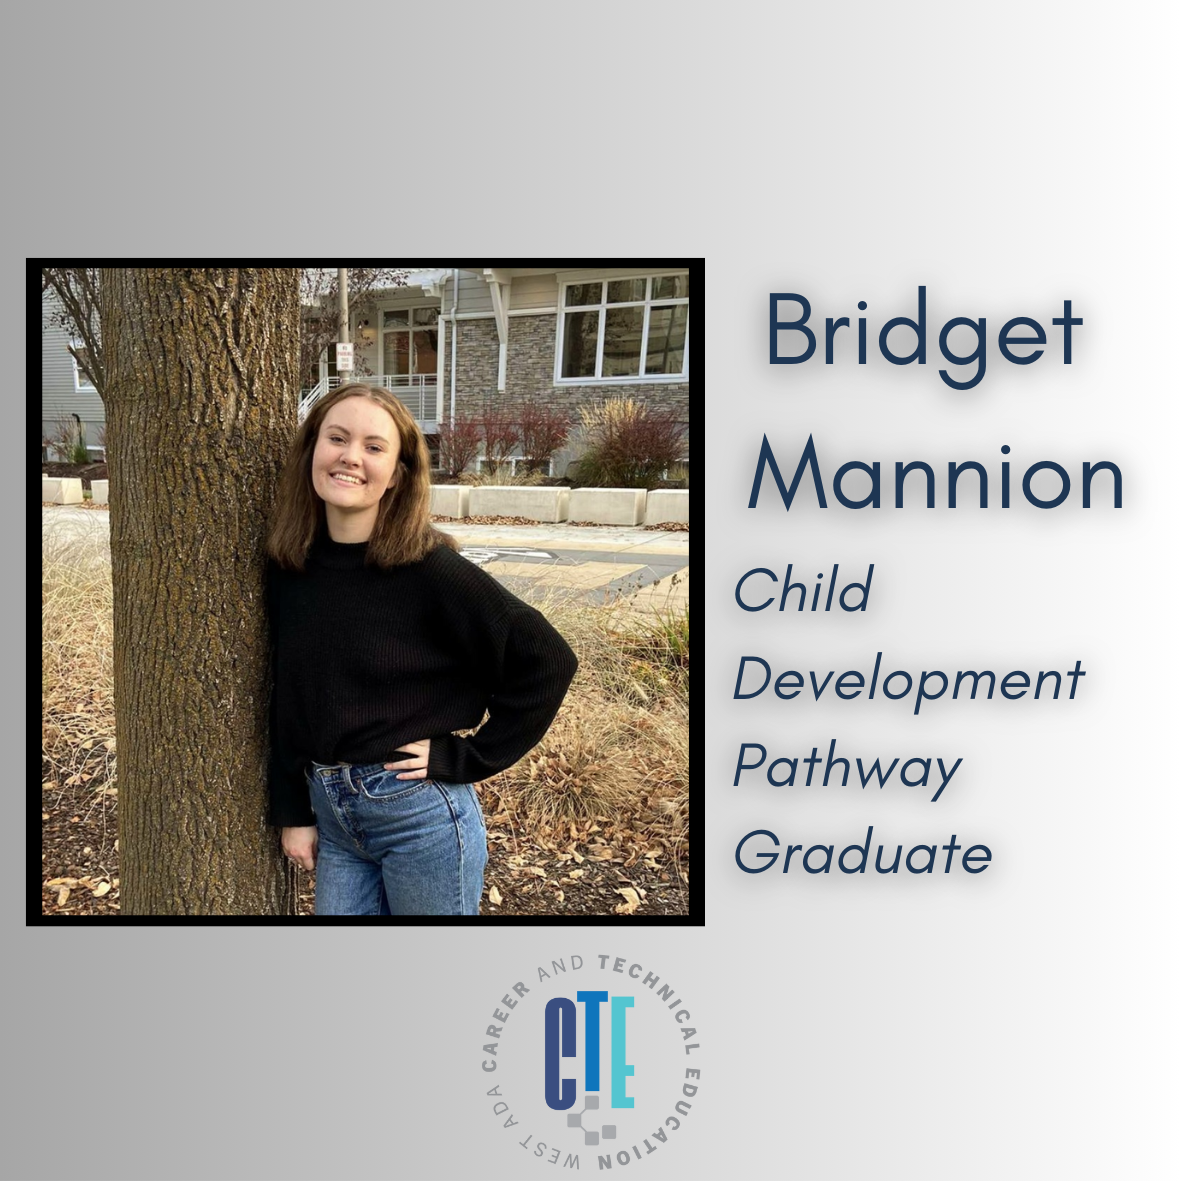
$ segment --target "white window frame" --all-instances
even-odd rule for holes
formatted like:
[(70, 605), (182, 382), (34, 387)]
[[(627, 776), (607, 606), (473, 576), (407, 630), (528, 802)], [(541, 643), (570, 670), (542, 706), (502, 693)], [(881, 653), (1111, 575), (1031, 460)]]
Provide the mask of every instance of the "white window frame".
[[(96, 392), (96, 388), (85, 377), (78, 364), (77, 360), (72, 353), (68, 353), (73, 367), (74, 383), (75, 392), (84, 392), (91, 393)], [(75, 348), (84, 349), (85, 345), (81, 339), (70, 339), (70, 346)]]
[[(385, 335), (387, 331), (412, 333), (416, 330), (427, 330), (434, 328), (437, 334), (442, 333), (443, 314), (439, 304), (424, 302), (411, 305), (394, 305), (378, 308), (377, 351), (378, 376), (382, 377), (386, 376), (384, 369), (385, 357)], [(433, 325), (415, 325), (414, 314), (416, 310), (430, 310), (436, 312), (436, 319)], [(386, 326), (385, 321), (386, 313), (403, 312), (408, 313), (408, 325)], [(438, 353), (435, 367), (430, 374), (411, 373), (407, 375), (390, 375), (414, 377), (438, 375)], [(414, 355), (412, 349), (409, 355), (412, 365)], [(442, 345), (442, 339), (439, 335), (440, 350)]]
[[(570, 277), (560, 280), (557, 316), (554, 386), (658, 384), (683, 383), (689, 380), (689, 297), (652, 299), (653, 279), (681, 275), (688, 276), (688, 271), (665, 272), (597, 277)], [(573, 311), (597, 311), (599, 315), (595, 363), (595, 374), (601, 374), (607, 308), (643, 306), (644, 311), (640, 353), (642, 365), (646, 361), (650, 313), (653, 302), (660, 306), (683, 304), (686, 308), (686, 343), (683, 355), (683, 370), (675, 374), (639, 374), (635, 375), (563, 377), (561, 371), (564, 346), (564, 331), (567, 314)], [(607, 287), (610, 282), (645, 279), (645, 299), (608, 304)], [(601, 283), (599, 303), (567, 308), (565, 302), (566, 289), (571, 286), (595, 283)]]

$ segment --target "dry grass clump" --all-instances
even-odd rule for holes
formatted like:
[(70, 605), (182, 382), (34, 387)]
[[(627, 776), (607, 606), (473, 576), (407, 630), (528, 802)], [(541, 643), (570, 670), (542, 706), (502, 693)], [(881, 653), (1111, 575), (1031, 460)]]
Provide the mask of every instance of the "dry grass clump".
[(508, 464), (497, 466), (488, 464), (480, 472), (463, 472), (456, 479), (456, 483), (468, 486), (536, 486), (542, 484), (545, 477), (541, 471), (518, 470), (515, 474)]
[(634, 683), (634, 689), (646, 703), (671, 699), (681, 703), (688, 702), (689, 653), (690, 641), (689, 608), (660, 610), (651, 615), (622, 620), (618, 617), (619, 607), (616, 603), (616, 615), (609, 628), (612, 640), (618, 645), (621, 659)]
[(52, 532), (43, 538), (42, 638), (43, 730), (43, 779), (63, 786), (86, 782), (99, 791), (109, 788), (114, 778), (115, 722), (113, 696), (112, 641), (113, 625), (111, 579), (103, 541), (66, 536)]
[(617, 706), (613, 709), (592, 698), (571, 694), (539, 745), (507, 773), (504, 787), (510, 791), (518, 806), (532, 824), (546, 829), (565, 821), (590, 821), (598, 817), (615, 817), (634, 804), (638, 796), (641, 777), (628, 753), (629, 730), (627, 712)]
[(646, 402), (628, 398), (613, 398), (579, 408), (581, 423), (577, 433), (577, 443), (585, 448), (577, 462), (576, 479), (579, 486), (638, 488), (654, 488), (660, 483), (666, 471), (683, 460), (686, 425), (677, 419), (678, 410), (654, 407)]
[[(581, 595), (552, 590), (542, 598), (529, 599), (570, 643), (581, 663), (575, 685), (609, 700), (646, 710), (657, 710), (674, 701), (687, 705), (689, 693), (689, 615), (687, 605), (679, 609), (671, 606), (655, 611), (640, 611), (631, 606), (627, 596), (621, 596), (602, 606), (588, 604)], [(681, 577), (675, 574), (670, 579), (670, 593)]]
[(531, 832), (610, 833), (619, 847), (644, 850), (663, 846), (684, 877), (687, 872), (689, 817), (689, 717), (688, 672), (689, 627), (687, 607), (644, 613), (620, 599), (605, 606), (590, 605), (583, 598), (553, 593), (533, 602), (570, 643), (581, 663), (574, 684), (553, 725), (537, 748), (498, 778), (496, 789), (503, 802)]
[(633, 717), (629, 724), (635, 754), (646, 768), (642, 783), (651, 796), (664, 801), (655, 810), (677, 817), (677, 825), (687, 828), (690, 775), (688, 743), (689, 712), (687, 701), (673, 701), (661, 710)]

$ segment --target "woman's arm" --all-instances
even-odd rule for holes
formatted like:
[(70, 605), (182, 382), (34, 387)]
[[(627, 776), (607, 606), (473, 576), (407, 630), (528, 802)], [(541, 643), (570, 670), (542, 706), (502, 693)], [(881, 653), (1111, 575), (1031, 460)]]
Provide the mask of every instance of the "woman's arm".
[(512, 765), (540, 741), (557, 713), (579, 663), (567, 643), (538, 610), (520, 601), (498, 621), (495, 631), (484, 637), (478, 668), (473, 666), (473, 675), (485, 676), (491, 688), (487, 719), (477, 733), (469, 737), (438, 735), (431, 740), (426, 776), (446, 782), (464, 783), (480, 781)]

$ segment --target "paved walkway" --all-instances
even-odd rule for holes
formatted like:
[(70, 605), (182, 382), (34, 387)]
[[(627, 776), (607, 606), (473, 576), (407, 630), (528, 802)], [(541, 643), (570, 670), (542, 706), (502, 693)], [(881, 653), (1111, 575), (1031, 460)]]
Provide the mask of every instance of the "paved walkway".
[(438, 526), (457, 538), (466, 556), (478, 562), (524, 598), (532, 589), (563, 588), (583, 593), (594, 603), (622, 595), (632, 608), (650, 611), (678, 610), (688, 602), (689, 533), (661, 532), (621, 526), (578, 526), (562, 523), (527, 526), (475, 525), (457, 522)]
[[(578, 526), (562, 523), (529, 526), (477, 525), (458, 522), (439, 522), (439, 527), (459, 540), (463, 553), (523, 597), (552, 588), (564, 588), (599, 603), (622, 594), (632, 608), (653, 613), (680, 609), (688, 602), (689, 533), (662, 532), (633, 527), (605, 526)], [(91, 540), (104, 550), (109, 542), (109, 512), (56, 505), (43, 508), (43, 539), (54, 536), (69, 542)]]

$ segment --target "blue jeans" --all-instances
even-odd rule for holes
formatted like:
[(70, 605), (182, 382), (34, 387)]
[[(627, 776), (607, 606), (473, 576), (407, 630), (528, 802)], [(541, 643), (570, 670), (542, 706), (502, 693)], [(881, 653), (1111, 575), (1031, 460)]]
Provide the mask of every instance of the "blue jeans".
[(308, 775), (311, 803), (316, 816), (319, 844), (316, 871), (315, 911), (317, 915), (478, 915), (487, 855), (486, 835), (481, 806), (471, 785), (446, 784), (427, 779), (399, 780), (396, 771), (385, 771), (382, 764), (329, 766), (314, 763)]

